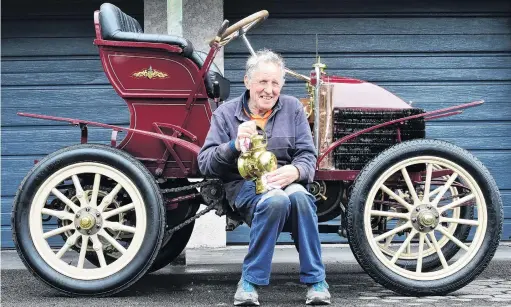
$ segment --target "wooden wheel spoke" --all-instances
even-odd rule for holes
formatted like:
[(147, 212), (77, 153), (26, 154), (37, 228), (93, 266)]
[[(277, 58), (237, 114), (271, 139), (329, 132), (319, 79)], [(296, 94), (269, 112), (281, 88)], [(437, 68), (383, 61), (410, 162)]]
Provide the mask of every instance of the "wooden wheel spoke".
[(401, 245), (399, 249), (396, 252), (390, 262), (394, 264), (400, 256), (405, 249), (410, 243), (413, 238), (417, 233), (417, 230), (413, 229), (410, 234), (406, 239)]
[(447, 229), (440, 225), (439, 226), (437, 229), (444, 235), (452, 241), (461, 248), (467, 251), (469, 250), (469, 247), (463, 243), (451, 234)]
[(61, 220), (74, 220), (74, 216), (73, 214), (63, 210), (55, 210), (44, 208), (41, 211), (41, 213), (47, 215), (54, 216), (60, 219)]
[(65, 253), (70, 248), (75, 244), (80, 235), (79, 232), (76, 231), (74, 234), (67, 238), (66, 242), (65, 243), (59, 251), (57, 252), (56, 257), (60, 259)]
[(415, 205), (420, 203), (420, 201), (416, 192), (410, 177), (406, 169), (406, 167), (405, 167), (401, 169), (401, 172), (406, 183), (411, 196)]
[(109, 211), (104, 211), (102, 216), (103, 216), (104, 219), (107, 219), (111, 217), (127, 211), (131, 210), (135, 208), (135, 204), (133, 203), (131, 203)]
[(87, 245), (89, 240), (89, 236), (83, 235), (82, 238), (81, 246), (78, 263), (77, 266), (79, 268), (83, 268), (85, 257), (87, 250)]
[(431, 241), (438, 255), (444, 269), (448, 269), (448, 265), (444, 255), (441, 249), (435, 236), (433, 231), (428, 233), (431, 239)]
[(437, 206), (440, 200), (452, 184), (457, 177), (458, 175), (457, 173), (453, 173), (449, 178), (446, 183), (442, 186), (440, 191), (438, 193), (435, 198), (432, 202), (431, 204), (434, 206)]
[(97, 201), (97, 199), (99, 192), (101, 177), (101, 175), (99, 174), (95, 174), (92, 192), (90, 201), (89, 202), (90, 206), (95, 207), (97, 207), (98, 206)]
[(103, 237), (110, 243), (111, 243), (114, 248), (122, 254), (126, 253), (126, 249), (115, 239), (111, 236), (103, 229), (97, 234)]
[(387, 194), (395, 200), (400, 204), (405, 207), (408, 211), (411, 211), (412, 209), (412, 205), (406, 202), (403, 198), (396, 194), (391, 190), (383, 184), (382, 184), (380, 188)]
[(425, 182), (424, 193), (422, 202), (425, 203), (429, 202), (430, 196), (431, 181), (432, 175), (433, 164), (429, 163), (428, 163), (426, 167), (426, 175)]
[(459, 206), (460, 206), (466, 202), (470, 201), (475, 198), (475, 194), (471, 193), (471, 194), (465, 196), (459, 199), (458, 199), (447, 205), (439, 207), (438, 209), (441, 214), (447, 210), (453, 209)]
[(77, 175), (73, 175), (71, 176), (76, 192), (76, 196), (80, 203), (80, 207), (83, 208), (87, 207), (88, 205), (87, 198), (86, 200), (85, 193), (82, 187), (79, 179)]
[(63, 194), (58, 190), (56, 188), (52, 188), (52, 193), (69, 207), (72, 211), (76, 213), (77, 212), (80, 210), (80, 207), (79, 207)]
[(104, 227), (107, 228), (109, 228), (116, 231), (121, 231), (131, 233), (135, 233), (136, 229), (136, 228), (131, 226), (127, 226), (117, 222), (111, 222), (105, 221), (104, 223)]
[(400, 213), (389, 211), (383, 211), (375, 210), (371, 210), (371, 215), (378, 216), (390, 217), (395, 218), (403, 219), (408, 220), (409, 218), (409, 214), (404, 213)]
[(67, 231), (70, 231), (75, 229), (74, 225), (72, 224), (65, 226), (49, 231), (44, 233), (43, 236), (44, 239), (47, 239), (56, 235), (58, 235)]
[(93, 248), (95, 251), (97, 255), (99, 263), (102, 268), (107, 266), (103, 251), (103, 245), (100, 241), (97, 234), (90, 237), (93, 243)]
[(462, 219), (453, 218), (441, 217), (440, 219), (440, 223), (446, 223), (444, 222), (451, 223), (461, 224), (475, 226), (479, 226), (480, 224), (478, 220), (474, 220)]
[(403, 231), (413, 226), (408, 222), (404, 224), (389, 231), (378, 236), (373, 239), (377, 242), (378, 242), (388, 237), (398, 233), (399, 232)]
[(385, 242), (384, 247), (387, 248), (389, 247), (392, 241), (396, 234), (394, 234), (390, 236), (385, 239)]
[(101, 212), (112, 203), (112, 202), (122, 188), (123, 187), (119, 184), (117, 184), (114, 188), (108, 195), (104, 197), (101, 203), (97, 208), (97, 210)]
[(417, 258), (416, 272), (419, 273), (422, 271), (422, 264), (423, 256), (424, 242), (426, 237), (424, 233), (420, 233), (419, 236), (419, 242)]

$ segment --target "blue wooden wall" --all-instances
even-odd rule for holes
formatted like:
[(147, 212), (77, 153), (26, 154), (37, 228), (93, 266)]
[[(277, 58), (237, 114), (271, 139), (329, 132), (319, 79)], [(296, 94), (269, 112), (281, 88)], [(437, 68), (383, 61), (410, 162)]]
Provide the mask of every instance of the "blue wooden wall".
[[(251, 31), (248, 36), (255, 49), (268, 48), (283, 54), (288, 67), (307, 75), (315, 58), (317, 36), (320, 56), (330, 74), (352, 77), (369, 81), (382, 86), (407, 101), (413, 101), (413, 105), (428, 110), (433, 110), (481, 99), (487, 101), (483, 106), (467, 110), (461, 115), (428, 123), (427, 137), (450, 141), (474, 153), (489, 169), (496, 180), (501, 191), (504, 203), (505, 223), (502, 239), (511, 241), (511, 8), (511, 1), (407, 1), (403, 0), (383, 1), (368, 0), (328, 1), (253, 1), (249, 3), (232, 0), (226, 0), (224, 7), (226, 18), (234, 21), (262, 9), (267, 9), (270, 13), (269, 19), (257, 28)], [(232, 98), (244, 90), (242, 82), (244, 63), (248, 55), (246, 48), (240, 40), (227, 45), (225, 52), (225, 65), (226, 75), (232, 82)], [(248, 228), (243, 226), (227, 234), (228, 242), (234, 244), (248, 242)], [(305, 98), (304, 85), (288, 77), (283, 92)], [(326, 234), (321, 237), (324, 242), (346, 242), (336, 234)], [(288, 243), (291, 237), (284, 233), (279, 240)]]
[[(118, 97), (106, 78), (99, 59), (97, 47), (92, 43), (95, 36), (93, 18), (93, 12), (98, 9), (103, 1), (94, 0), (44, 1), (2, 1), (2, 21), (1, 34), (2, 53), (1, 82), (2, 94), (1, 125), (2, 154), (1, 172), (1, 248), (12, 248), (13, 244), (11, 236), (10, 215), (14, 195), (18, 186), (33, 165), (34, 160), (63, 147), (80, 143), (80, 129), (57, 122), (38, 120), (16, 116), (16, 112), (27, 112), (86, 119), (114, 124), (129, 125), (129, 112), (123, 100)], [(143, 23), (143, 0), (135, 1), (109, 1), (121, 7)], [(91, 128), (89, 135), (90, 142), (108, 143), (111, 131)]]
[[(227, 19), (236, 20), (261, 9), (270, 10), (270, 18), (249, 34), (255, 48), (268, 47), (284, 54), (289, 67), (306, 74), (314, 60), (316, 34), (318, 34), (320, 54), (330, 73), (363, 79), (379, 84), (417, 106), (430, 110), (484, 98), (487, 104), (455, 118), (434, 122), (428, 126), (427, 137), (451, 141), (471, 151), (484, 162), (497, 180), (505, 204), (506, 226), (502, 238), (510, 240), (511, 234), (511, 138), (509, 134), (511, 126), (511, 2), (507, 1), (374, 1), (315, 1), (301, 0), (241, 2), (226, 0), (224, 10)], [(127, 126), (129, 118), (128, 110), (109, 84), (104, 74), (94, 44), (93, 12), (102, 1), (11, 0), (2, 2), (2, 85), (1, 135), (2, 143), (1, 228), (2, 248), (12, 247), (10, 216), (13, 196), (20, 182), (32, 166), (34, 160), (60, 148), (79, 142), (79, 130), (61, 123), (18, 117), (15, 112), (28, 112), (80, 118)], [(225, 57), (226, 76), (232, 81), (232, 97), (241, 93), (244, 62), (247, 56), (245, 47), (239, 42), (234, 42), (226, 48)], [(119, 1), (111, 1), (142, 21), (143, 1)], [(248, 242), (247, 228), (243, 226), (228, 235), (228, 243)], [(90, 142), (109, 142), (110, 132), (103, 129), (90, 129)], [(304, 86), (289, 79), (284, 92), (298, 96), (305, 96)], [(323, 242), (338, 242), (342, 239), (334, 234), (323, 235)], [(289, 235), (283, 235), (282, 241), (289, 241)]]

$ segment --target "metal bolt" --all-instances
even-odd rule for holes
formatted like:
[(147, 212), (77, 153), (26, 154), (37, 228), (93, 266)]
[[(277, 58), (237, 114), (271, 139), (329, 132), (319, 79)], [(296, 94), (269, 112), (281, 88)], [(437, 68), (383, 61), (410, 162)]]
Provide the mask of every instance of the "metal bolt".
[(102, 225), (98, 224), (97, 223), (96, 228), (100, 228), (101, 226)]
[(431, 205), (427, 205), (427, 209), (431, 209), (433, 207)]
[(211, 195), (214, 195), (212, 196), (216, 195), (217, 191), (215, 188), (212, 188), (211, 191)]
[(419, 228), (420, 231), (423, 231), (424, 229), (423, 225), (422, 227), (421, 225)]
[(80, 217), (80, 213), (77, 213), (76, 216), (76, 218), (79, 218)]
[(87, 230), (87, 234), (91, 234), (91, 230)]
[(76, 229), (79, 230), (82, 228), (79, 226), (77, 226)]
[(90, 208), (86, 208), (86, 211), (89, 212), (90, 210)]
[(420, 208), (418, 207), (416, 207), (416, 211), (419, 212), (420, 210)]
[(439, 216), (439, 214), (437, 213), (435, 213), (435, 217), (438, 218)]
[(100, 215), (99, 211), (98, 213), (97, 211), (96, 216), (99, 217)]
[(412, 222), (415, 223), (417, 222), (417, 219), (416, 218), (412, 218)]

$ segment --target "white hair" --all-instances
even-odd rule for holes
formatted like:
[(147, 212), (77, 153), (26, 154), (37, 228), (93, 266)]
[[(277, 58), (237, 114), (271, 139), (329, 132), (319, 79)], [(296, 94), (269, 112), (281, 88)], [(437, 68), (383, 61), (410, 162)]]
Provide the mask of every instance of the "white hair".
[(246, 63), (246, 74), (249, 80), (251, 80), (253, 72), (258, 69), (260, 63), (272, 63), (276, 65), (281, 68), (282, 74), (282, 84), (284, 84), (285, 70), (285, 64), (283, 58), (278, 54), (270, 50), (266, 49), (262, 49), (257, 51), (255, 55), (251, 55), (248, 59)]

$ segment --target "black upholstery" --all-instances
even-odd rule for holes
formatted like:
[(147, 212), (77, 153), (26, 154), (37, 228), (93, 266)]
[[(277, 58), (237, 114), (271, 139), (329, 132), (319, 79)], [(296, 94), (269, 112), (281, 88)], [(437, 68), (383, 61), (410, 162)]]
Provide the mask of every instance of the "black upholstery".
[[(143, 33), (143, 29), (137, 20), (121, 11), (117, 6), (109, 3), (103, 3), (100, 8), (99, 20), (101, 27), (101, 33), (104, 40), (109, 40), (160, 43), (164, 43), (178, 46), (183, 49), (182, 55), (192, 60), (200, 69), (203, 65), (207, 55), (206, 53), (199, 51), (195, 51), (192, 44), (187, 39), (177, 36), (169, 35), (149, 34)], [(220, 88), (220, 99), (225, 101), (228, 97), (230, 92), (230, 81), (223, 77), (221, 71), (213, 62), (209, 70), (208, 75), (205, 79), (205, 85), (207, 92), (209, 98), (214, 98), (213, 87), (214, 82), (218, 81)]]
[(178, 46), (183, 49), (183, 55), (189, 57), (193, 52), (193, 45), (189, 41), (182, 37), (170, 35), (150, 34), (143, 33), (143, 29), (142, 28), (137, 20), (121, 11), (117, 6), (109, 3), (103, 3), (100, 8), (100, 15), (99, 17), (103, 39), (108, 40), (141, 42), (160, 43), (164, 43)]

